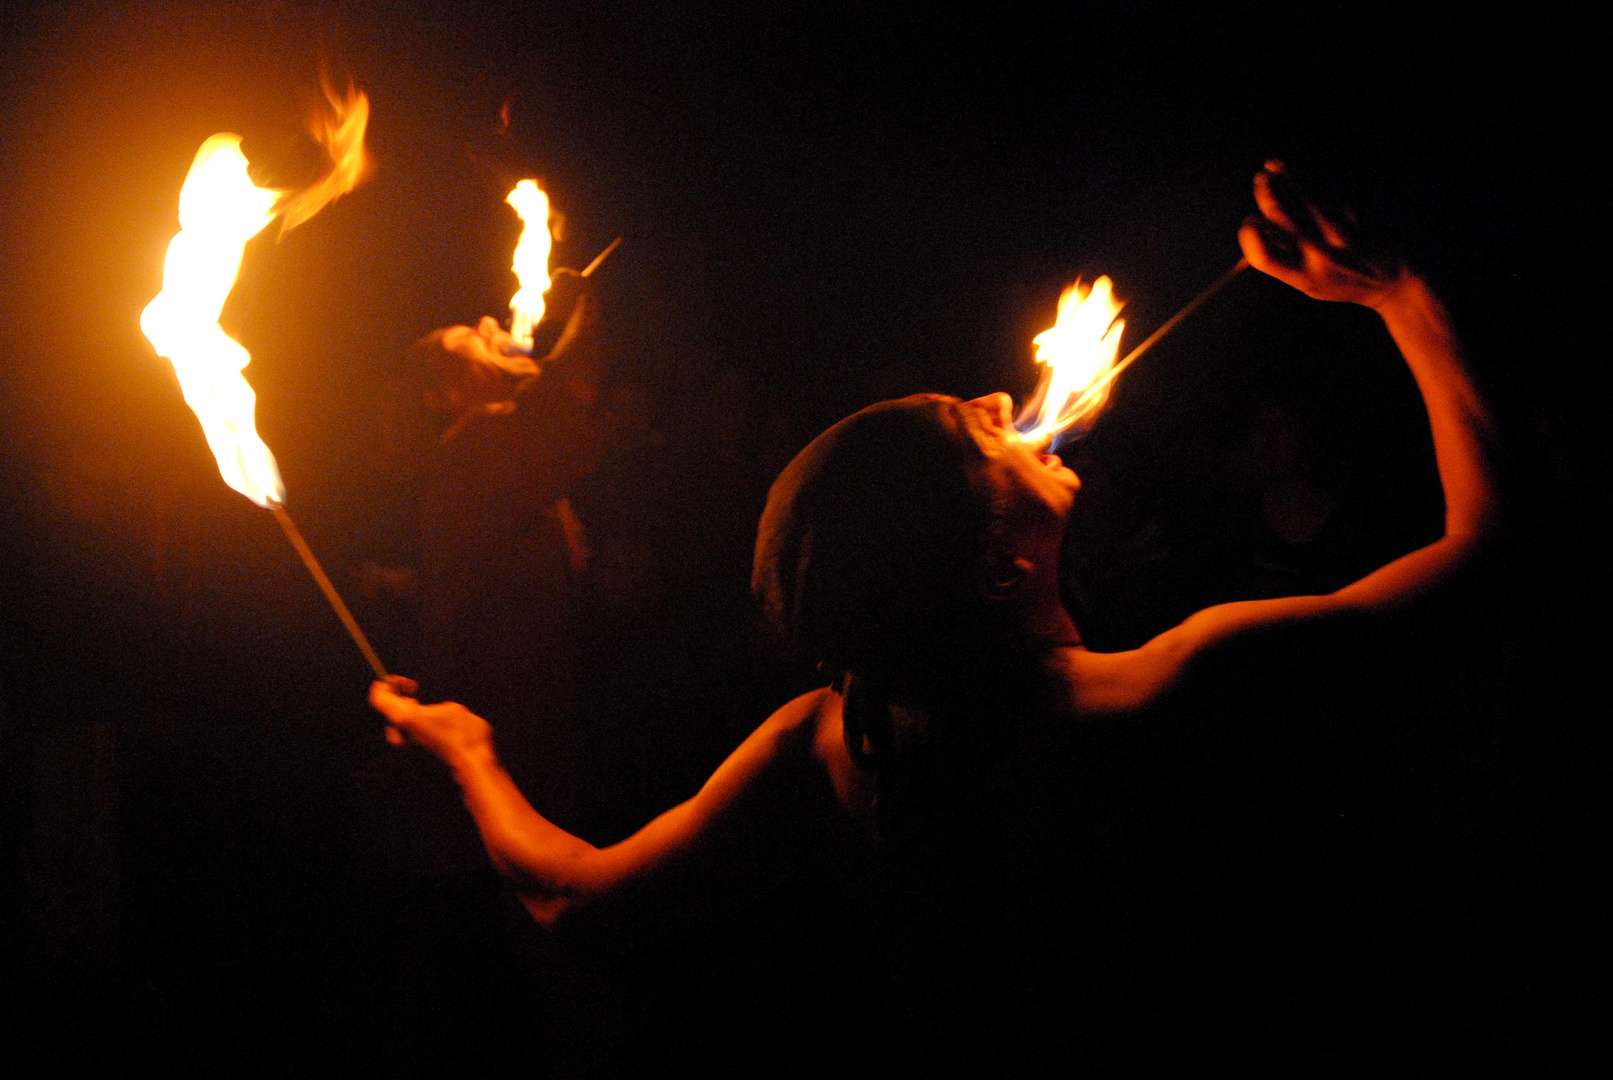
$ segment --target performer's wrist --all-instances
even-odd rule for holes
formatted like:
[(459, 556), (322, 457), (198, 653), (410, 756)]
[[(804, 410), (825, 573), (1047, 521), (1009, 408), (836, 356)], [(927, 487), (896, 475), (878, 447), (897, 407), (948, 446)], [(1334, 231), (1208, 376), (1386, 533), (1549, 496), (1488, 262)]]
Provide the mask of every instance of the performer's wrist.
[(444, 761), (462, 786), (497, 773), (502, 769), (490, 740), (483, 738), (454, 744)]
[(1386, 322), (1391, 323), (1398, 319), (1434, 317), (1440, 321), (1444, 321), (1444, 307), (1424, 280), (1409, 268), (1403, 268), (1392, 282), (1388, 283), (1367, 302)]

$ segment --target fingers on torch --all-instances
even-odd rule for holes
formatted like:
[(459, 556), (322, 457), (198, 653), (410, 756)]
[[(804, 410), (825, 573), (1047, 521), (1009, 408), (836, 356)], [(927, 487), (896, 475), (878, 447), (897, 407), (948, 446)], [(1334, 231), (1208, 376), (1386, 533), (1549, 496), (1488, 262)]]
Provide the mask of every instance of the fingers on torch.
[(1250, 265), (1262, 272), (1296, 287), (1301, 287), (1303, 276), (1301, 272), (1305, 264), (1305, 253), (1292, 235), (1261, 216), (1251, 216), (1244, 223), (1238, 234), (1239, 243)]
[(409, 697), (417, 697), (419, 690), (419, 685), (417, 681), (402, 675), (392, 674), (387, 676), (386, 683), (395, 693)]

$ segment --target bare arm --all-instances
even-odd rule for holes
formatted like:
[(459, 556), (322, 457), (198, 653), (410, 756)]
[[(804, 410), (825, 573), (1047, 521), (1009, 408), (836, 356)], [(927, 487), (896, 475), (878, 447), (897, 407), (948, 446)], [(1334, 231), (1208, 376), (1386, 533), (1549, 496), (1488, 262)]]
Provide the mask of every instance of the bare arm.
[[(397, 729), (438, 756), (453, 772), (495, 867), (515, 884), (533, 917), (548, 927), (574, 907), (620, 892), (635, 883), (656, 878), (727, 841), (750, 836), (747, 826), (777, 801), (791, 801), (805, 776), (811, 788), (816, 760), (813, 745), (827, 690), (805, 695), (781, 708), (739, 746), (692, 798), (660, 815), (627, 839), (600, 849), (552, 824), (533, 809), (497, 760), (488, 723), (458, 704), (422, 705), (379, 681), (371, 687), (370, 702)], [(765, 853), (738, 851), (728, 861), (737, 873), (763, 862)], [(792, 845), (772, 843), (769, 848), (780, 851)]]
[(1375, 265), (1353, 251), (1346, 227), (1326, 218), (1295, 189), (1279, 163), (1272, 162), (1256, 177), (1255, 195), (1263, 217), (1241, 230), (1240, 241), (1252, 266), (1318, 299), (1359, 303), (1377, 311), (1409, 366), (1427, 409), (1446, 507), (1444, 536), (1432, 543), (1401, 557), (1332, 594), (1229, 603), (1205, 609), (1131, 653), (1067, 655), (1077, 712), (1127, 711), (1141, 707), (1166, 690), (1196, 656), (1217, 643), (1257, 628), (1307, 621), (1347, 612), (1391, 610), (1435, 589), (1458, 572), (1493, 531), (1498, 513), (1492, 465), (1493, 421), (1472, 380), (1445, 309), (1423, 281), (1401, 265)]

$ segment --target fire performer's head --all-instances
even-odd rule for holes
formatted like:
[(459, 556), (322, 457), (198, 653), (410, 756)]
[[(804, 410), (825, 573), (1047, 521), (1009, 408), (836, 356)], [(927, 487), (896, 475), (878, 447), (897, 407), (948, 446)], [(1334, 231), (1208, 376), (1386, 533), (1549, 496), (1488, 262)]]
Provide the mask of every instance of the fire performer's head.
[(764, 612), (796, 653), (819, 664), (845, 694), (843, 735), (851, 758), (878, 778), (878, 820), (885, 837), (905, 841), (946, 832), (984, 772), (980, 767), (1020, 710), (1012, 699), (1014, 687), (1033, 684), (1014, 675), (1041, 652), (1025, 645), (1041, 640), (1065, 645), (1072, 628), (1058, 598), (1057, 567), (1066, 520), (1081, 482), (1040, 442), (1029, 442), (1013, 428), (1009, 396), (998, 394), (970, 401), (936, 395), (918, 395), (872, 406), (833, 426), (799, 454), (774, 483), (758, 532), (752, 588)]
[(1079, 481), (1071, 470), (1014, 431), (1008, 395), (998, 394), (970, 401), (935, 395), (918, 395), (869, 407), (828, 429), (799, 454), (774, 483), (759, 529), (752, 586), (766, 615), (795, 651), (835, 673), (851, 672), (887, 687), (892, 699), (927, 705), (956, 697), (956, 682), (1044, 626), (1048, 605), (1057, 605), (1058, 548)]

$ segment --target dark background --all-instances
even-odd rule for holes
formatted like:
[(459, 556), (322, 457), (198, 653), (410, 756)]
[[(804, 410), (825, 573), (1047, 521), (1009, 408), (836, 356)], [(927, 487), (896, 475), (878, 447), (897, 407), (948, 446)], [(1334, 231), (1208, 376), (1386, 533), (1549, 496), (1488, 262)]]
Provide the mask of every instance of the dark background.
[[(213, 1061), (223, 1073), (307, 1071), (388, 1059), (384, 847), (364, 779), (384, 747), (362, 697), (369, 675), (268, 515), (224, 487), (168, 369), (138, 333), (138, 312), (157, 291), (180, 180), (205, 136), (233, 129), (264, 178), (292, 185), (313, 166), (300, 119), (322, 59), (371, 95), (370, 181), (277, 244), (271, 231), (252, 243), (223, 321), (251, 350), (259, 429), (280, 460), (293, 512), (388, 661), (407, 669), (408, 606), (367, 587), (363, 565), (408, 566), (413, 458), (423, 427), (401, 350), (431, 327), (505, 312), (517, 221), (501, 201), (515, 177), (539, 174), (567, 225), (555, 262), (580, 266), (617, 234), (626, 239), (600, 276), (612, 368), (601, 399), (620, 434), (578, 504), (602, 551), (612, 599), (592, 639), (592, 839), (608, 840), (685, 795), (803, 677), (765, 659), (750, 636), (745, 590), (752, 530), (771, 477), (813, 433), (864, 403), (917, 389), (1026, 394), (1035, 380), (1027, 346), (1075, 276), (1112, 275), (1135, 342), (1233, 262), (1251, 174), (1270, 155), (1326, 180), (1403, 247), (1449, 300), (1509, 438), (1513, 536), (1484, 579), (1444, 612), (1330, 672), (1349, 681), (1383, 660), (1398, 691), (1373, 729), (1349, 728), (1333, 758), (1368, 770), (1393, 757), (1429, 883), (1420, 895), (1446, 934), (1421, 1002), (1471, 996), (1430, 1022), (1427, 1053), (1543, 1053), (1580, 1028), (1600, 825), (1590, 795), (1599, 782), (1607, 459), (1599, 393), (1603, 194), (1589, 165), (1606, 136), (1593, 35), (1552, 5), (1460, 17), (1402, 4), (1073, 4), (1032, 15), (1001, 4), (950, 14), (865, 5), (280, 3), (7, 5), (0, 104), (0, 506), (1, 963), (6, 1018), (63, 1061), (104, 1050), (137, 1062)], [(1409, 379), (1368, 315), (1309, 303), (1248, 274), (1124, 379), (1108, 418), (1073, 453), (1090, 495), (1073, 528), (1070, 598), (1095, 646), (1133, 645), (1201, 605), (1272, 587), (1246, 502), (1252, 429), (1265, 408), (1297, 416), (1352, 528), (1322, 563), (1279, 559), (1279, 579), (1316, 588), (1428, 539), (1440, 520), (1426, 431)], [(732, 1019), (799, 1056), (794, 1022), (757, 1020), (756, 998), (802, 1001), (835, 983), (834, 958), (768, 921), (800, 926), (805, 901), (635, 960), (670, 1010), (690, 978), (716, 1006), (668, 1055), (704, 1053)], [(1286, 688), (1296, 702), (1331, 694), (1321, 675)], [(1337, 701), (1301, 724), (1358, 714)]]

